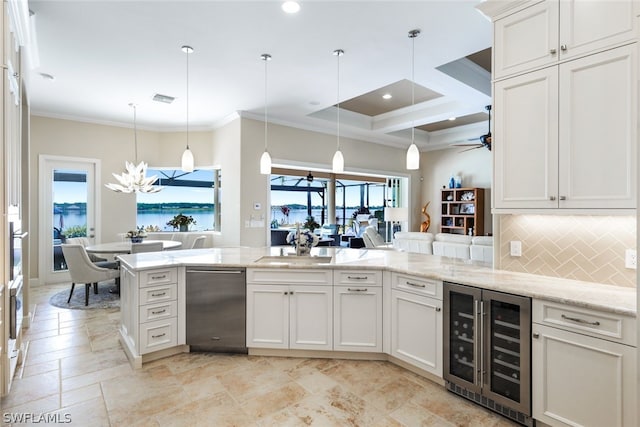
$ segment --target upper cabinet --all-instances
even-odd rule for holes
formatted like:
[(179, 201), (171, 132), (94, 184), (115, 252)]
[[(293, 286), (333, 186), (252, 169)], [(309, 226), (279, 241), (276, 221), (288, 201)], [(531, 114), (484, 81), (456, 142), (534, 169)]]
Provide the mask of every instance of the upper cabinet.
[(605, 208), (635, 208), (637, 124), (637, 58), (635, 45), (628, 45), (496, 82), (494, 86), (495, 127), (493, 137), (494, 161), (494, 207), (499, 209), (542, 208), (600, 209)]
[(493, 208), (505, 210), (570, 209), (582, 212), (606, 209), (636, 209), (636, 157), (638, 138), (638, 64), (636, 40), (638, 2), (633, 0), (598, 2), (587, 0), (538, 1), (530, 6), (515, 10), (491, 9), (494, 20), (494, 126), (493, 133), (494, 175)]
[(637, 2), (633, 0), (607, 1), (575, 0), (550, 1), (541, 2), (495, 20), (494, 27), (494, 60), (493, 67), (495, 80), (528, 71), (565, 60), (572, 59), (605, 49), (633, 41), (636, 35), (636, 21), (635, 16), (638, 9)]

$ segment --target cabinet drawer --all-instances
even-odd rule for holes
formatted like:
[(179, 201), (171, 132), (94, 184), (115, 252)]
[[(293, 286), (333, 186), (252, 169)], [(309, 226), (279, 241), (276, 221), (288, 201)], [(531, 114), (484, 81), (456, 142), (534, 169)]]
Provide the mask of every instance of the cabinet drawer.
[(404, 290), (420, 295), (424, 295), (442, 300), (443, 296), (442, 291), (442, 281), (431, 279), (423, 278), (397, 273), (392, 273), (392, 288)]
[(382, 286), (382, 271), (366, 270), (335, 270), (333, 278), (334, 281), (334, 285), (357, 285), (378, 286)]
[(164, 269), (159, 269), (144, 271), (139, 272), (140, 281), (139, 284), (140, 287), (145, 287), (165, 284), (176, 283), (177, 281), (177, 268), (168, 268)]
[(157, 304), (143, 305), (139, 307), (139, 315), (140, 323), (144, 323), (157, 320), (166, 319), (177, 316), (177, 302), (178, 301), (174, 300), (169, 302)]
[(177, 318), (170, 318), (172, 319), (160, 320), (140, 325), (140, 354), (143, 354), (152, 352), (167, 348), (173, 347), (177, 345)]
[(332, 285), (333, 281), (332, 270), (314, 269), (247, 269), (247, 283), (262, 284), (284, 284), (307, 285)]
[(533, 309), (533, 322), (609, 340), (623, 343), (629, 345), (636, 346), (635, 319), (628, 317), (574, 306), (559, 304), (541, 300), (534, 300), (532, 305)]
[(153, 303), (157, 303), (169, 301), (176, 300), (177, 294), (177, 284), (170, 284), (168, 285), (151, 287), (147, 288), (143, 288), (139, 290), (139, 304), (141, 305)]

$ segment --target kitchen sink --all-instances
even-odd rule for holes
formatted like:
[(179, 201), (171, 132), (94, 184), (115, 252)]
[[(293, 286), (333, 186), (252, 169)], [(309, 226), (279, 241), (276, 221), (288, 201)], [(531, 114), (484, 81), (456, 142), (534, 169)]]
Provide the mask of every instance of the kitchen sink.
[(260, 258), (255, 261), (256, 263), (269, 264), (290, 264), (301, 265), (324, 264), (329, 264), (332, 260), (332, 256), (308, 256), (286, 255), (276, 255), (274, 256), (264, 256)]

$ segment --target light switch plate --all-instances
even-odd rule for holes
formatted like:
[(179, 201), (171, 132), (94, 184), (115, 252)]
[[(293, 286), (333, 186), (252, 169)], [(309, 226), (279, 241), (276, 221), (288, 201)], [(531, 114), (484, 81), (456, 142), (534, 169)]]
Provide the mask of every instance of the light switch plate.
[(636, 250), (632, 249), (626, 249), (625, 252), (625, 268), (632, 269), (637, 269), (637, 254)]
[(522, 246), (521, 241), (510, 241), (510, 255), (515, 257), (519, 257), (522, 256)]

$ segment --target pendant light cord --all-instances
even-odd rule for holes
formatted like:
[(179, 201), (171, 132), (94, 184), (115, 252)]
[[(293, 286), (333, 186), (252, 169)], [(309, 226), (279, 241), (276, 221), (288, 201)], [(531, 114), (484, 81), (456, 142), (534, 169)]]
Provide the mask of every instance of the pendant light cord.
[(262, 57), (265, 67), (264, 76), (265, 74), (264, 85), (264, 119), (265, 151), (266, 153), (268, 146), (267, 147), (268, 136), (268, 128), (267, 124), (268, 120), (267, 94), (267, 82), (268, 78), (267, 69), (267, 62), (271, 59), (271, 55), (267, 54), (263, 54)]
[(337, 56), (337, 100), (336, 104), (337, 110), (337, 151), (340, 151), (340, 58), (344, 53), (343, 49), (338, 49), (334, 51), (334, 55)]
[[(412, 55), (411, 62), (412, 60), (411, 72), (412, 76), (411, 81), (411, 88), (412, 110), (414, 109), (415, 103), (415, 38), (419, 35), (420, 31), (418, 30), (413, 30), (409, 32), (409, 36), (412, 40)], [(412, 133), (411, 134), (412, 144), (416, 143), (415, 142), (415, 131), (414, 112), (412, 111), (411, 129)]]
[(186, 149), (189, 150), (189, 54), (190, 56), (189, 48), (187, 48), (186, 53), (186, 82)]
[(138, 162), (138, 156), (137, 135), (137, 121), (136, 106), (135, 104), (131, 104), (132, 107), (134, 112), (134, 151), (135, 163), (137, 166)]

